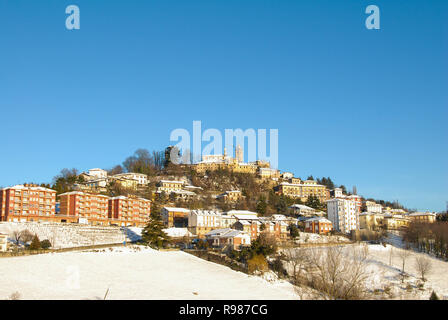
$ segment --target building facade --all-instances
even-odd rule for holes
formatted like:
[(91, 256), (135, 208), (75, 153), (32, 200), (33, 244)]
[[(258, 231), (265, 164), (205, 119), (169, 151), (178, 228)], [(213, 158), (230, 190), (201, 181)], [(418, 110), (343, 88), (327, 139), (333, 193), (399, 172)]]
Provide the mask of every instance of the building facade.
[[(327, 188), (325, 186), (317, 184), (318, 183), (312, 180), (308, 180), (301, 183), (289, 183), (284, 182), (274, 187), (274, 191), (279, 195), (283, 195), (294, 198), (298, 198), (305, 203), (311, 195), (319, 199), (320, 202), (324, 203), (328, 198)], [(291, 181), (295, 181), (292, 178)]]
[(51, 189), (41, 187), (34, 185), (24, 184), (26, 185), (18, 185), (0, 190), (0, 221), (20, 222), (35, 221), (50, 221), (55, 217), (56, 191)]
[(305, 222), (305, 232), (315, 233), (322, 234), (326, 234), (332, 231), (333, 230), (333, 226), (331, 221), (322, 217), (318, 218), (314, 218), (308, 219)]
[(359, 230), (359, 216), (358, 205), (354, 200), (341, 198), (336, 198), (327, 201), (327, 209), (328, 219), (332, 222), (334, 230), (344, 233), (349, 233), (353, 230)]

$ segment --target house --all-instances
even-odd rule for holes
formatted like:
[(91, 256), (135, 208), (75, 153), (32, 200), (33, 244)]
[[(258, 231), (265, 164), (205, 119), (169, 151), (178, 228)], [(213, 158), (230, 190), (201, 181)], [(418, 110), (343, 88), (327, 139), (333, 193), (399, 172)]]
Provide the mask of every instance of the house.
[(135, 188), (146, 186), (148, 183), (148, 177), (146, 174), (136, 173), (120, 173), (122, 174), (117, 174), (110, 177), (110, 181), (114, 181), (123, 187), (126, 188), (137, 189)]
[(276, 220), (272, 216), (270, 217), (265, 217), (259, 218), (259, 220), (262, 226), (260, 228), (262, 231), (270, 234), (274, 236), (277, 240), (286, 239), (289, 235), (288, 226), (289, 226), (288, 222), (285, 221), (287, 220)]
[(209, 232), (205, 234), (206, 240), (214, 247), (222, 248), (229, 245), (232, 249), (237, 250), (244, 246), (249, 246), (251, 243), (251, 239), (249, 235), (242, 231), (228, 228), (223, 229), (216, 229)]
[(234, 228), (241, 231), (245, 232), (245, 233), (250, 235), (250, 240), (254, 240), (259, 236), (261, 223), (257, 220), (250, 220), (252, 221), (246, 220), (239, 220), (234, 224)]
[(324, 234), (331, 232), (333, 230), (333, 226), (331, 221), (325, 218), (321, 217), (314, 217), (316, 218), (311, 218), (306, 220), (305, 223), (305, 232)]
[(183, 189), (183, 185), (186, 183), (184, 181), (168, 180), (160, 180), (157, 184), (157, 192), (159, 193), (164, 192), (168, 194), (169, 194), (174, 191), (179, 191)]
[(188, 216), (188, 230), (193, 234), (200, 238), (204, 238), (205, 234), (215, 229), (219, 229), (221, 226), (221, 218), (222, 212), (210, 210), (191, 210)]
[(427, 212), (416, 212), (408, 214), (409, 219), (413, 222), (433, 223), (434, 222), (436, 221), (436, 215), (435, 213)]
[(317, 215), (318, 212), (313, 208), (309, 207), (305, 205), (299, 204), (294, 204), (289, 207), (289, 208), (293, 214), (303, 216), (313, 216)]
[(184, 228), (188, 227), (188, 216), (190, 212), (190, 210), (185, 208), (167, 207), (163, 207), (161, 211), (162, 220), (167, 228)]
[(377, 230), (382, 227), (384, 226), (384, 215), (380, 213), (370, 212), (364, 212), (359, 215), (359, 219), (360, 229)]
[(4, 252), (7, 251), (8, 244), (7, 239), (8, 241), (8, 235), (0, 233), (0, 252)]
[(369, 212), (378, 213), (382, 213), (382, 209), (383, 209), (381, 204), (378, 204), (372, 201), (365, 201), (366, 211)]
[(226, 202), (238, 202), (238, 201), (243, 199), (244, 197), (241, 192), (242, 191), (236, 190), (229, 190), (231, 191), (226, 191), (215, 198), (219, 199), (223, 199)]

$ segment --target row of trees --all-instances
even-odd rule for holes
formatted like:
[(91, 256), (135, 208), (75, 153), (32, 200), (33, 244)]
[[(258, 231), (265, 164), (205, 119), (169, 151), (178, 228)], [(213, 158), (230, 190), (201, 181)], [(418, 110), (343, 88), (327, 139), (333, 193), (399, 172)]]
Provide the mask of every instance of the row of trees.
[(403, 234), (403, 239), (407, 242), (413, 244), (419, 251), (433, 254), (437, 257), (447, 259), (448, 261), (448, 223), (443, 221), (437, 221), (433, 223), (426, 223), (414, 222), (410, 224)]
[(22, 243), (27, 249), (31, 250), (47, 249), (52, 246), (49, 240), (47, 239), (40, 241), (40, 240), (37, 234), (32, 234), (29, 230), (25, 229), (20, 231), (16, 230), (12, 232), (12, 237), (17, 250)]

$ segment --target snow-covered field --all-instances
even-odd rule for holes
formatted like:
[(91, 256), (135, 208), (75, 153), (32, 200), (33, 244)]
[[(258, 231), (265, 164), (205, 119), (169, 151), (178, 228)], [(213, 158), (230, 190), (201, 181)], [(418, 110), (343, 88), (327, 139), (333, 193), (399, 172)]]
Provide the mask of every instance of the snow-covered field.
[(108, 289), (107, 299), (274, 299), (298, 299), (291, 284), (283, 281), (268, 281), (261, 278), (234, 271), (227, 267), (204, 260), (180, 251), (159, 252), (148, 248), (135, 246), (138, 250), (130, 248), (116, 248), (98, 252), (93, 251), (58, 253), (0, 259), (0, 299), (7, 299), (13, 292), (18, 292), (22, 299), (103, 299)]
[[(430, 261), (432, 267), (430, 272), (425, 276), (427, 280), (424, 284), (423, 288), (419, 288), (418, 284), (421, 283), (421, 276), (417, 270), (415, 261), (416, 257), (422, 254), (410, 251), (405, 263), (405, 271), (409, 276), (403, 283), (400, 275), (402, 268), (402, 258), (400, 258), (399, 253), (402, 249), (389, 245), (385, 247), (382, 245), (368, 245), (368, 257), (366, 261), (366, 271), (368, 275), (367, 285), (372, 292), (377, 291), (373, 294), (372, 299), (392, 299), (397, 300), (404, 299), (408, 300), (421, 299), (428, 300), (433, 290), (434, 290), (441, 299), (448, 299), (448, 262), (447, 262), (425, 255)], [(349, 259), (351, 247), (359, 245), (354, 244), (352, 245), (345, 245), (343, 249), (347, 259)], [(306, 248), (296, 249), (297, 250), (327, 250), (327, 247), (318, 247), (310, 249)], [(385, 292), (386, 287), (390, 290), (390, 294)]]
[[(369, 268), (376, 275), (375, 287), (384, 287), (384, 285), (389, 284), (394, 294), (394, 299), (428, 299), (434, 289), (440, 299), (448, 299), (448, 262), (437, 259), (425, 254), (424, 256), (428, 258), (431, 262), (431, 271), (425, 276), (427, 280), (424, 285), (424, 290), (420, 290), (417, 285), (420, 281), (420, 275), (416, 267), (415, 258), (423, 254), (412, 252), (405, 262), (405, 272), (411, 276), (402, 284), (399, 276), (402, 266), (402, 260), (399, 255), (401, 249), (388, 245), (385, 247), (381, 245), (369, 245)], [(406, 288), (409, 283), (412, 289)], [(392, 259), (391, 256), (391, 247), (392, 249)]]

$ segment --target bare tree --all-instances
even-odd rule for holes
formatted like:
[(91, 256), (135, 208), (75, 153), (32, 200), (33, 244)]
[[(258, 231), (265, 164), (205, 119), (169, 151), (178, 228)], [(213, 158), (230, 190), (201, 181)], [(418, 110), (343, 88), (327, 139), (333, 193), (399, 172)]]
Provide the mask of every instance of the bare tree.
[(404, 275), (405, 271), (405, 264), (407, 260), (411, 253), (409, 250), (405, 249), (401, 249), (398, 251), (398, 255), (402, 262), (402, 272)]
[(21, 239), (22, 235), (21, 231), (17, 230), (14, 230), (11, 235), (16, 246), (17, 247), (19, 246)]
[(389, 265), (392, 265), (393, 251), (393, 247), (391, 244), (390, 248), (389, 261)]
[(307, 264), (306, 271), (300, 282), (302, 285), (305, 284), (309, 287), (314, 290), (315, 299), (317, 294), (319, 298), (328, 299), (342, 299), (346, 300), (361, 299), (367, 298), (369, 293), (366, 283), (368, 276), (366, 269), (366, 262), (368, 255), (368, 249), (366, 245), (347, 248), (348, 252), (342, 247), (330, 247), (323, 249), (312, 249), (306, 250), (307, 254)]
[(302, 275), (308, 263), (307, 255), (305, 250), (290, 245), (281, 251), (283, 260), (286, 262), (288, 272), (293, 280), (298, 280)]
[(27, 230), (14, 230), (11, 234), (14, 242), (17, 248), (19, 246), (21, 242), (24, 244), (26, 244), (32, 240), (34, 236), (30, 231), (26, 229)]
[(415, 266), (418, 272), (420, 273), (422, 281), (426, 281), (425, 276), (426, 275), (431, 271), (432, 265), (430, 260), (426, 257), (422, 255), (421, 255), (415, 258)]
[(21, 239), (24, 244), (27, 244), (33, 240), (34, 236), (30, 231), (26, 229), (26, 230), (21, 231)]

